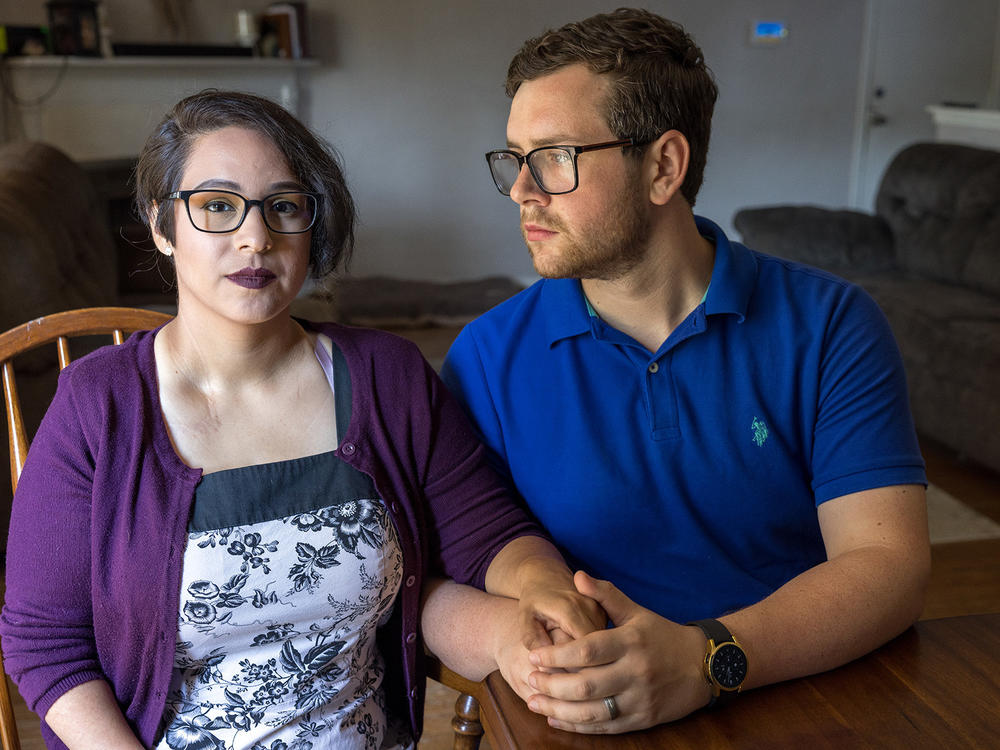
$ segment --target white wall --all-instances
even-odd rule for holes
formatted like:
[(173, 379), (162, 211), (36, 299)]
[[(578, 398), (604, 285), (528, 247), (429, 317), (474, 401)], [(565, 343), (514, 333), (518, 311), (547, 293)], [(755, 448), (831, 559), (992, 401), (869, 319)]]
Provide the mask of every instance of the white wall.
[[(531, 266), (517, 228), (516, 207), (493, 188), (482, 153), (503, 143), (508, 102), (501, 89), (507, 63), (523, 40), (550, 27), (618, 6), (613, 0), (310, 0), (312, 52), (323, 64), (307, 72), (309, 94), (302, 110), (308, 122), (341, 150), (362, 217), (354, 273), (445, 280), (501, 274), (530, 278)], [(649, 0), (644, 6), (680, 21), (699, 41), (720, 85), (709, 163), (697, 210), (728, 228), (733, 213), (742, 206), (781, 202), (808, 202), (839, 207), (847, 204), (867, 0)], [(243, 6), (257, 11), (267, 4), (258, 0), (171, 1), (189, 10), (188, 36), (168, 34), (151, 0), (105, 0), (116, 41), (168, 40), (226, 42), (232, 37), (234, 12)], [(772, 49), (748, 44), (748, 25), (753, 19), (785, 21), (792, 32), (786, 43)], [(0, 22), (43, 23), (43, 1), (0, 0)], [(939, 0), (960, 15), (964, 0)]]
[[(390, 3), (331, 3), (329, 21), (318, 25), (317, 51), (333, 54), (336, 64), (314, 75), (313, 123), (342, 147), (364, 217), (356, 272), (461, 278), (493, 273), (527, 276), (533, 272), (517, 228), (515, 205), (494, 191), (482, 154), (504, 142), (508, 102), (501, 87), (509, 59), (524, 39), (554, 25), (612, 8), (614, 3), (575, 1), (560, 2)], [(835, 7), (826, 2), (649, 2), (647, 8), (675, 17), (696, 36), (719, 80), (721, 92), (705, 184), (697, 209), (727, 225), (739, 206), (805, 196), (817, 203), (843, 204), (847, 199), (848, 163), (863, 11), (863, 0), (846, 0)], [(747, 44), (749, 22), (755, 18), (781, 18), (793, 29), (788, 43), (772, 50)]]

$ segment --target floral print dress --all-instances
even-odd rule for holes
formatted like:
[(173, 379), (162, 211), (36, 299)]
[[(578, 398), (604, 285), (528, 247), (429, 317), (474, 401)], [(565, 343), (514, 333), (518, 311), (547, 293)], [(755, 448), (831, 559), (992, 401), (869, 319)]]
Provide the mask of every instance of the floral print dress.
[(370, 479), (331, 453), (205, 474), (197, 488), (184, 558), (175, 667), (156, 750), (324, 750), (331, 747), (376, 750), (410, 747), (408, 723), (387, 718), (382, 684), (384, 665), (376, 643), (376, 628), (388, 620), (402, 577), (402, 555), (394, 527)]

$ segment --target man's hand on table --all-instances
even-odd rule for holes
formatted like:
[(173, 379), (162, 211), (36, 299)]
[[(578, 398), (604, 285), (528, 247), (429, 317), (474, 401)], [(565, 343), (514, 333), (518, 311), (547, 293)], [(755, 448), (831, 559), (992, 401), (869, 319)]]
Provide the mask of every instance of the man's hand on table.
[[(584, 733), (619, 733), (641, 729), (680, 718), (707, 704), (711, 691), (702, 668), (707, 640), (699, 628), (671, 622), (636, 604), (609, 582), (596, 580), (579, 571), (574, 580), (579, 593), (592, 598), (606, 611), (614, 626), (558, 644), (537, 647), (531, 650), (528, 660), (537, 667), (526, 679), (533, 692), (526, 700), (530, 709), (547, 717), (550, 725), (563, 730)], [(612, 721), (606, 700), (612, 697), (620, 715)]]

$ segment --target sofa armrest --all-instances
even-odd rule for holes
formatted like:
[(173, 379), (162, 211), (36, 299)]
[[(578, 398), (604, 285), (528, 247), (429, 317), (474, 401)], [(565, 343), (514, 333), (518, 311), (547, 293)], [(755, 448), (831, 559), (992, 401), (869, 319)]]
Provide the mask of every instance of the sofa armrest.
[(859, 212), (846, 210), (832, 210), (814, 206), (797, 206), (789, 205), (745, 209), (738, 211), (734, 218), (734, 225), (747, 246), (759, 251), (822, 268), (833, 272), (857, 274), (891, 270), (895, 265), (892, 233), (887, 223), (879, 217)]

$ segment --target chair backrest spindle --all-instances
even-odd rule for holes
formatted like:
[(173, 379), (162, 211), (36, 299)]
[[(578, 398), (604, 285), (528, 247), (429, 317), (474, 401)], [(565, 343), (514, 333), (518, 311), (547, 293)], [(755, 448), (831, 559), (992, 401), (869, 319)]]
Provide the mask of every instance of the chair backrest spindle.
[(57, 339), (57, 347), (59, 366), (60, 370), (64, 369), (71, 361), (69, 347), (69, 339), (65, 336), (59, 336)]
[(16, 490), (17, 482), (27, 454), (28, 444), (15, 379), (12, 360), (7, 360), (2, 363), (2, 376), (6, 415), (8, 426), (8, 437), (12, 493)]

